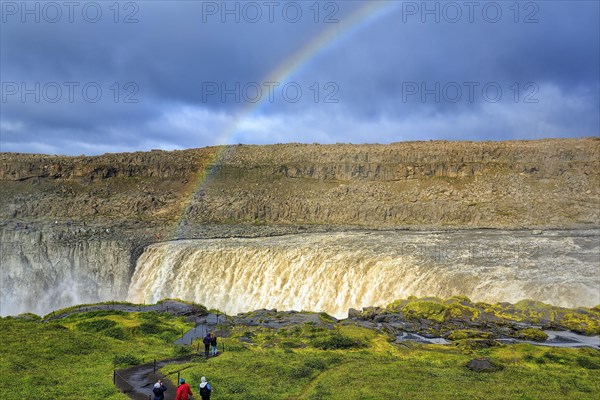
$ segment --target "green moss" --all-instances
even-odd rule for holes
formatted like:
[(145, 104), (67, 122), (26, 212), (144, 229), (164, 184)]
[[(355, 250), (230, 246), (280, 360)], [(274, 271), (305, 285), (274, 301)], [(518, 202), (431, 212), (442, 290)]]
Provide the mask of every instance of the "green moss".
[(158, 321), (152, 321), (151, 323), (145, 322), (139, 325), (136, 329), (136, 333), (144, 335), (162, 335), (165, 333), (169, 333), (176, 336), (180, 333), (173, 328)]
[(176, 357), (187, 355), (193, 353), (193, 350), (188, 346), (179, 345), (175, 345), (174, 347), (173, 345), (173, 350), (172, 355)]
[(529, 340), (541, 342), (547, 340), (548, 336), (546, 333), (541, 330), (537, 328), (527, 328), (520, 330), (518, 333), (518, 337), (527, 340)]
[(550, 328), (566, 329), (586, 335), (600, 335), (600, 305), (593, 308), (579, 307), (573, 310), (549, 305), (538, 301), (528, 300), (522, 300), (515, 304), (505, 303), (490, 304), (486, 303), (472, 303), (466, 296), (455, 296), (445, 300), (430, 297), (421, 299), (412, 296), (407, 299), (396, 300), (387, 306), (389, 312), (404, 313), (406, 319), (412, 320), (427, 319), (434, 322), (440, 323), (452, 320), (505, 324), (514, 322), (546, 326)]
[(451, 334), (447, 336), (447, 339), (453, 341), (466, 339), (470, 338), (489, 339), (494, 338), (493, 334), (486, 332), (471, 330), (455, 330)]
[(408, 301), (406, 300), (398, 299), (387, 305), (386, 308), (391, 311), (401, 311), (401, 309)]
[[(325, 329), (323, 325), (303, 324), (280, 329), (238, 326), (228, 327), (232, 337), (221, 337), (227, 350), (218, 357), (182, 365), (171, 365), (163, 369), (163, 373), (185, 369), (185, 379), (197, 386), (200, 376), (207, 376), (219, 398), (236, 399), (298, 399), (317, 398), (336, 399), (439, 398), (484, 398), (488, 399), (539, 398), (540, 393), (555, 393), (562, 399), (592, 399), (600, 390), (597, 370), (600, 366), (600, 353), (593, 349), (554, 349), (526, 344), (500, 345), (482, 332), (472, 330), (454, 331), (455, 346), (418, 345), (394, 346), (386, 335), (352, 325), (336, 324), (334, 329)], [(85, 387), (88, 398), (127, 399), (112, 384), (113, 357), (117, 355), (118, 367), (139, 364), (154, 358), (161, 359), (189, 351), (188, 347), (175, 347), (162, 337), (189, 327), (182, 319), (159, 313), (103, 313), (80, 313), (54, 322), (44, 323), (13, 318), (0, 319), (3, 351), (0, 387), (17, 398), (72, 398), (72, 386)], [(447, 318), (453, 314), (466, 317), (475, 310), (490, 309), (490, 314), (503, 313), (525, 319), (543, 315), (522, 302), (520, 309), (508, 304), (476, 305), (459, 298), (446, 300), (414, 298), (402, 301), (402, 307), (424, 315)], [(501, 372), (483, 375), (466, 369), (465, 365), (473, 358), (487, 357), (505, 366)], [(550, 306), (558, 320), (570, 313), (572, 322), (597, 319), (595, 309), (568, 310)], [(131, 336), (125, 341), (106, 336), (106, 332), (117, 328)], [(240, 343), (238, 337), (251, 336), (255, 345)], [(362, 385), (354, 382), (370, 382), (374, 384)]]
[(467, 296), (459, 295), (455, 295), (457, 296), (453, 296), (449, 299), (445, 301), (448, 302), (453, 300), (457, 300), (457, 301), (471, 304), (472, 302)]
[(336, 319), (330, 315), (324, 312), (320, 312), (322, 313), (319, 313), (319, 317), (322, 322), (328, 323), (332, 323), (336, 322)]
[(567, 328), (576, 332), (588, 335), (600, 335), (600, 319), (598, 315), (595, 311), (591, 312), (586, 312), (582, 310), (575, 310), (577, 311), (568, 312), (563, 315), (560, 321)]
[(440, 302), (428, 300), (412, 301), (405, 305), (402, 309), (406, 319), (412, 320), (427, 319), (434, 321), (441, 322), (444, 320), (448, 306)]
[(500, 346), (500, 343), (493, 339), (479, 338), (474, 337), (472, 338), (468, 338), (454, 341), (453, 344), (458, 348), (469, 353), (475, 350), (487, 349), (493, 347)]

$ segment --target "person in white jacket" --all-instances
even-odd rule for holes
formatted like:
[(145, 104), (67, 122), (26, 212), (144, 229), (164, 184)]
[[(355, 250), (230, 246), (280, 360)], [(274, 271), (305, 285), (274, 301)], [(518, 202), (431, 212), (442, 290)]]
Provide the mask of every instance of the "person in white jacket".
[(203, 400), (209, 400), (212, 390), (210, 385), (207, 381), (205, 376), (201, 377), (201, 382), (199, 385), (199, 392), (202, 399)]

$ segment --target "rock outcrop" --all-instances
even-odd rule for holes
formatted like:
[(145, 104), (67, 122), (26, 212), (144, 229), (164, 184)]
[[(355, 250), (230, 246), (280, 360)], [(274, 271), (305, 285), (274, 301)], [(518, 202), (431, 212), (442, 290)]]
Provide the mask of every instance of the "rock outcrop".
[(417, 333), (425, 336), (430, 334), (443, 337), (453, 341), (471, 339), (495, 339), (499, 337), (507, 337), (542, 342), (549, 337), (541, 330), (571, 330), (580, 334), (594, 336), (600, 335), (600, 304), (592, 308), (579, 307), (574, 309), (552, 306), (544, 303), (528, 300), (523, 300), (513, 304), (505, 302), (492, 304), (480, 302), (473, 302), (465, 296), (455, 296), (445, 300), (433, 297), (420, 299), (413, 296), (406, 299), (396, 301), (386, 307), (367, 307), (357, 314), (356, 310), (348, 312), (348, 318), (362, 326), (379, 329), (395, 335), (402, 332)]
[(95, 157), (59, 157), (3, 153), (0, 157), (0, 187), (4, 193), (0, 203), (0, 216), (4, 219), (34, 219), (133, 220), (175, 225), (182, 220), (190, 224), (221, 224), (242, 223), (250, 225), (334, 225), (428, 229), (433, 228), (505, 228), (550, 227), (570, 228), (596, 226), (600, 221), (600, 140), (596, 138), (498, 142), (411, 142), (386, 145), (311, 145), (293, 144), (266, 146), (230, 146), (170, 152), (156, 151), (145, 153), (111, 154)]

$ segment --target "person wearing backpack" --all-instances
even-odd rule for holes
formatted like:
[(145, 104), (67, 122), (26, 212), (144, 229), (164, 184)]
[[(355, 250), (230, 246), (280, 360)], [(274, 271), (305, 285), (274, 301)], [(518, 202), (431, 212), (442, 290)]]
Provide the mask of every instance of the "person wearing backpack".
[(164, 392), (168, 390), (167, 389), (164, 385), (162, 379), (159, 379), (155, 384), (153, 388), (153, 394), (155, 395), (154, 400), (164, 400)]
[(210, 340), (211, 348), (211, 355), (216, 356), (218, 352), (217, 337), (215, 333), (213, 331), (211, 334), (211, 342)]
[(209, 400), (212, 390), (210, 384), (207, 382), (206, 377), (203, 376), (201, 379), (201, 383), (199, 385), (199, 389), (200, 395), (202, 400)]
[(205, 355), (208, 359), (209, 356), (209, 353), (211, 341), (211, 338), (210, 333), (207, 333), (205, 337), (203, 338), (203, 342), (205, 346)]

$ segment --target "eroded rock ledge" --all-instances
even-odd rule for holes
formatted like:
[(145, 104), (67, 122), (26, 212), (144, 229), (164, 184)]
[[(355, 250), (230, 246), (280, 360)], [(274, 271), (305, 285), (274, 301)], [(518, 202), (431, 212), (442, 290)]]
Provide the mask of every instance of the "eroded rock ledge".
[(0, 203), (0, 218), (5, 219), (41, 220), (48, 219), (99, 221), (138, 221), (175, 227), (182, 221), (188, 224), (309, 225), (356, 225), (364, 227), (431, 228), (499, 228), (554, 227), (569, 228), (597, 226), (600, 221), (600, 138), (495, 142), (408, 142), (385, 145), (314, 145), (292, 144), (264, 146), (230, 146), (167, 152), (109, 154), (95, 157), (68, 157), (4, 153), (0, 155), (0, 187), (3, 193)]

